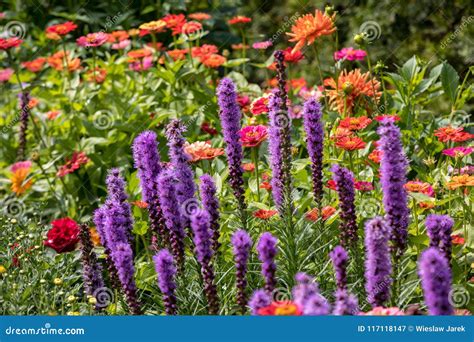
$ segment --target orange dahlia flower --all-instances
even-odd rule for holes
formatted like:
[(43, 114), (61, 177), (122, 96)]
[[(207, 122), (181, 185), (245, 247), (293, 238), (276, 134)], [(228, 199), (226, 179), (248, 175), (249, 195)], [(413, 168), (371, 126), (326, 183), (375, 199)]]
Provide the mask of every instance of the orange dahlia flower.
[(324, 80), (324, 86), (330, 89), (326, 89), (329, 100), (332, 109), (336, 110), (340, 113), (352, 114), (354, 107), (358, 100), (363, 100), (363, 96), (373, 97), (377, 100), (381, 97), (380, 84), (376, 79), (371, 78), (369, 72), (362, 74), (359, 68), (349, 72), (345, 70), (339, 75), (338, 82), (331, 78)]
[(293, 51), (301, 50), (304, 45), (312, 45), (316, 39), (322, 36), (329, 35), (335, 32), (336, 28), (334, 25), (335, 14), (329, 16), (321, 11), (320, 10), (316, 10), (314, 15), (310, 14), (304, 15), (296, 20), (295, 24), (291, 28), (292, 33), (287, 33), (288, 36), (292, 37), (289, 41), (297, 43), (293, 49)]
[(202, 64), (208, 67), (213, 68), (217, 68), (224, 64), (227, 60), (226, 58), (218, 54), (212, 54), (205, 56), (202, 58), (201, 59)]
[(11, 189), (17, 196), (21, 195), (32, 186), (33, 182), (32, 179), (26, 180), (30, 173), (32, 164), (31, 161), (22, 161), (16, 163), (11, 166), (11, 174), (9, 178), (11, 182)]
[(467, 132), (465, 132), (463, 127), (457, 127), (448, 126), (437, 129), (434, 134), (438, 138), (440, 142), (446, 142), (450, 141), (457, 142), (461, 142), (469, 140), (473, 138), (474, 138), (474, 135)]
[(474, 186), (474, 176), (465, 174), (458, 176), (453, 176), (450, 181), (446, 183), (447, 188), (450, 190), (454, 190), (461, 187)]

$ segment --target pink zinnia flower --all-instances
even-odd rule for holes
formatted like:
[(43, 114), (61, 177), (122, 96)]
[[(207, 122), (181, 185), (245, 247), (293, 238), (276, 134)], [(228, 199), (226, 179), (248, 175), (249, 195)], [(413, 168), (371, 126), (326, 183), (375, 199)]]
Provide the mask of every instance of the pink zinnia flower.
[(356, 181), (354, 184), (355, 189), (359, 190), (360, 191), (372, 191), (374, 188), (372, 183), (371, 182), (363, 181)]
[(144, 57), (143, 59), (135, 61), (134, 61), (128, 65), (131, 70), (138, 71), (144, 71), (150, 69), (153, 65), (153, 60), (152, 56), (147, 56), (149, 57)]
[(449, 156), (461, 158), (470, 154), (474, 151), (474, 149), (471, 147), (457, 146), (459, 147), (455, 147), (443, 150), (442, 153)]
[(243, 147), (256, 147), (267, 138), (268, 133), (267, 131), (267, 127), (262, 125), (258, 125), (256, 126), (247, 126), (242, 128), (240, 132), (240, 136), (242, 143)]
[(366, 56), (366, 52), (363, 50), (357, 50), (351, 47), (347, 47), (349, 48), (344, 48), (334, 53), (334, 59), (337, 61), (343, 59), (350, 60), (348, 61), (363, 60)]
[(402, 120), (401, 119), (398, 115), (392, 114), (394, 115), (386, 114), (382, 114), (384, 115), (379, 115), (375, 117), (375, 120), (379, 122), (381, 122), (385, 119), (390, 119), (394, 121), (394, 122)]
[(256, 42), (251, 46), (255, 49), (263, 49), (263, 50), (268, 48), (273, 45), (272, 41), (268, 40), (269, 41)]
[(1, 83), (6, 82), (8, 82), (12, 75), (13, 75), (14, 71), (14, 70), (10, 68), (5, 68), (7, 69), (0, 69), (0, 81)]
[(96, 47), (100, 46), (104, 44), (108, 41), (109, 37), (110, 36), (106, 33), (102, 32), (98, 32), (94, 33), (90, 33), (77, 39), (76, 41), (79, 46), (86, 47)]
[(122, 50), (130, 46), (131, 42), (128, 38), (117, 43), (112, 44), (111, 48), (115, 50)]

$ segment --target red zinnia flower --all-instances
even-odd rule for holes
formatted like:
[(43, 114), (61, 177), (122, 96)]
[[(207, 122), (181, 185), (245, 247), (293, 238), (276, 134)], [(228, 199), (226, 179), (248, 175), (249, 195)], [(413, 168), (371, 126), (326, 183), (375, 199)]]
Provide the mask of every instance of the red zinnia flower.
[(302, 315), (302, 311), (297, 304), (291, 301), (276, 301), (266, 307), (260, 308), (258, 311), (258, 315), (265, 316), (281, 315), (284, 316), (298, 316)]
[(372, 183), (371, 182), (361, 181), (357, 181), (353, 183), (355, 188), (356, 189), (360, 191), (372, 191), (374, 188)]
[(13, 38), (5, 38), (7, 39), (0, 38), (0, 50), (6, 50), (14, 47), (18, 47), (23, 41), (20, 39), (16, 37), (11, 37)]
[(390, 119), (396, 122), (396, 121), (400, 121), (401, 119), (398, 115), (392, 114), (394, 115), (388, 114), (382, 114), (384, 115), (379, 115), (375, 117), (375, 120), (379, 122), (381, 122), (385, 119)]
[(276, 210), (271, 210), (259, 209), (253, 213), (253, 216), (257, 218), (266, 220), (272, 217), (278, 213)]
[(172, 30), (172, 35), (177, 35), (181, 33), (182, 31), (182, 26), (186, 23), (186, 19), (184, 15), (182, 14), (174, 15), (176, 14), (167, 14), (162, 20), (166, 22), (167, 29), (168, 28)]
[(242, 169), (243, 167), (244, 171), (249, 172), (253, 172), (255, 169), (255, 164), (253, 163), (244, 163), (242, 166)]
[(77, 25), (70, 21), (67, 21), (67, 22), (50, 26), (46, 28), (46, 33), (49, 34), (53, 34), (57, 35), (62, 36), (66, 35), (77, 28)]
[(458, 234), (453, 234), (452, 236), (451, 234), (452, 242), (455, 245), (461, 245), (465, 244), (465, 238)]
[(272, 188), (271, 184), (267, 181), (265, 181), (260, 184), (260, 188), (264, 189), (268, 191), (270, 191)]
[(53, 249), (58, 253), (70, 252), (74, 250), (76, 245), (79, 241), (80, 230), (78, 225), (75, 221), (68, 217), (60, 219), (58, 219), (52, 222), (52, 227), (47, 234), (46, 239), (43, 243), (44, 245)]
[(22, 65), (24, 67), (30, 71), (35, 73), (41, 71), (46, 61), (46, 58), (42, 57), (40, 57), (31, 61), (23, 62)]
[(337, 190), (337, 186), (335, 181), (332, 178), (330, 181), (329, 179), (326, 185), (326, 187), (332, 190)]
[(347, 151), (351, 151), (355, 150), (364, 149), (366, 144), (365, 143), (361, 138), (357, 137), (344, 137), (336, 141), (336, 146), (343, 149)]
[(293, 47), (289, 47), (284, 50), (283, 49), (284, 57), (284, 61), (288, 63), (296, 63), (303, 59), (305, 57), (304, 56), (301, 51), (293, 51)]
[(211, 125), (207, 122), (203, 122), (201, 125), (201, 130), (213, 136), (218, 134), (218, 132), (215, 128), (211, 127)]
[(252, 21), (252, 19), (248, 17), (244, 16), (236, 16), (227, 21), (229, 25), (242, 24), (248, 23)]
[(366, 128), (372, 121), (371, 119), (366, 116), (362, 116), (360, 117), (349, 117), (345, 118), (340, 122), (339, 126), (350, 130), (360, 130)]
[(381, 160), (382, 154), (383, 156), (383, 151), (378, 149), (374, 149), (369, 155), (368, 158), (375, 163), (379, 164)]
[(188, 15), (188, 18), (195, 20), (202, 21), (211, 19), (211, 15), (210, 15), (206, 13), (200, 12), (195, 12), (197, 13), (192, 13)]
[(80, 152), (74, 151), (72, 156), (70, 160), (66, 159), (66, 164), (62, 165), (57, 173), (58, 178), (59, 177), (63, 177), (66, 175), (71, 173), (80, 168), (80, 166), (89, 162), (89, 159), (84, 152)]
[(471, 134), (467, 132), (465, 132), (463, 127), (460, 127), (456, 128), (451, 126), (448, 126), (440, 128), (439, 129), (435, 131), (434, 135), (440, 140), (438, 141), (445, 142), (451, 141), (456, 142), (461, 142), (469, 140), (473, 138), (474, 138), (474, 134)]

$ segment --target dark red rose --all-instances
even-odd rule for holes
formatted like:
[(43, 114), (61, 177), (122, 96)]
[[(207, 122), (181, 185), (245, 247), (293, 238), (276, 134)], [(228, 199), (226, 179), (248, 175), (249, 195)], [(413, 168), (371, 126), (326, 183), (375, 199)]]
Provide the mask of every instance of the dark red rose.
[(80, 232), (78, 224), (75, 221), (68, 217), (60, 219), (58, 219), (52, 222), (52, 228), (48, 231), (46, 240), (44, 241), (44, 245), (53, 249), (58, 253), (62, 253), (69, 252), (74, 250), (76, 245), (79, 241), (79, 236)]

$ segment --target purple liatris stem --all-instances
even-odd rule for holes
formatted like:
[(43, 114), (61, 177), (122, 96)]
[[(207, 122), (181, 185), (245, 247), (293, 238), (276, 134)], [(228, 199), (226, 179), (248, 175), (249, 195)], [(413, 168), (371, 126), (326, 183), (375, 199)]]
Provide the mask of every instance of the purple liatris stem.
[(276, 51), (275, 56), (278, 72), (277, 76), (279, 88), (274, 90), (269, 102), (269, 117), (270, 121), (269, 134), (269, 142), (270, 164), (272, 171), (272, 193), (274, 201), (281, 214), (285, 214), (286, 210), (291, 211), (287, 214), (291, 215), (292, 208), (291, 193), (291, 120), (288, 113), (285, 71), (285, 67), (283, 61), (283, 51)]
[(184, 150), (185, 139), (184, 139), (183, 134), (186, 130), (186, 128), (180, 120), (175, 119), (169, 123), (166, 129), (166, 135), (168, 140), (169, 154), (172, 169), (177, 179), (176, 188), (176, 194), (181, 211), (184, 228), (189, 227), (190, 223), (189, 218), (195, 208), (195, 191), (194, 174), (189, 163), (190, 158)]
[(373, 307), (382, 306), (388, 302), (390, 298), (390, 288), (392, 283), (391, 272), (392, 272), (391, 259), (389, 247), (390, 229), (381, 217), (375, 217), (366, 223), (365, 228), (365, 248), (366, 252), (365, 269), (365, 273), (367, 300)]
[[(106, 207), (108, 207), (108, 219), (110, 219), (116, 223), (119, 223), (121, 229), (119, 231), (118, 227), (110, 227), (109, 233), (117, 233), (117, 238), (122, 239), (124, 233), (129, 243), (133, 240), (132, 230), (133, 228), (133, 222), (130, 205), (127, 200), (128, 196), (125, 191), (126, 184), (124, 180), (120, 175), (120, 171), (117, 169), (111, 169), (108, 174), (106, 180), (108, 196), (106, 203)], [(113, 249), (112, 244), (114, 243), (110, 243), (111, 249)], [(115, 240), (115, 238), (111, 236), (111, 240)]]
[(336, 184), (336, 187), (339, 199), (339, 205), (341, 209), (340, 214), (341, 219), (340, 228), (340, 243), (344, 248), (355, 246), (358, 240), (355, 201), (354, 178), (352, 172), (336, 164), (331, 169), (334, 174), (333, 178)]
[(243, 156), (242, 147), (239, 134), (241, 127), (241, 115), (240, 108), (237, 101), (237, 97), (236, 88), (233, 82), (228, 78), (223, 78), (218, 85), (217, 92), (218, 104), (220, 108), (220, 119), (222, 127), (223, 136), (229, 169), (229, 182), (235, 196), (243, 219), (246, 217), (244, 211), (246, 207), (243, 184), (244, 185), (242, 164)]
[(28, 92), (24, 92), (19, 95), (20, 99), (20, 121), (19, 140), (19, 144), (17, 154), (17, 161), (21, 161), (25, 160), (26, 147), (27, 141), (26, 135), (27, 135), (28, 122), (30, 114), (30, 109), (29, 104), (30, 100), (30, 96)]
[(336, 279), (337, 289), (345, 289), (347, 284), (347, 270), (348, 260), (349, 260), (347, 251), (341, 246), (337, 246), (330, 252), (330, 257), (332, 261), (335, 273)]
[(299, 272), (301, 273), (296, 274), (295, 279), (297, 284), (292, 289), (293, 300), (301, 309), (304, 315), (325, 315), (329, 314), (330, 310), (330, 306), (328, 301), (319, 292), (318, 285), (313, 278), (305, 273)]
[(245, 290), (246, 290), (247, 282), (246, 276), (247, 270), (247, 265), (249, 257), (250, 250), (252, 245), (252, 241), (248, 233), (244, 230), (237, 230), (233, 235), (231, 239), (233, 247), (233, 251), (236, 267), (236, 274), (237, 296), (237, 302), (241, 309), (242, 314), (244, 314), (246, 310), (247, 298)]
[(258, 310), (271, 304), (272, 303), (272, 299), (269, 293), (263, 289), (259, 289), (254, 292), (249, 302), (249, 306), (251, 310), (251, 314), (254, 315), (258, 315)]
[(323, 151), (324, 131), (323, 129), (321, 105), (315, 98), (309, 98), (304, 104), (303, 113), (304, 127), (306, 134), (306, 140), (308, 152), (311, 162), (312, 179), (314, 198), (319, 207), (320, 206), (323, 193), (322, 169), (323, 163)]
[(177, 190), (177, 180), (173, 171), (169, 170), (164, 170), (158, 178), (158, 183), (159, 197), (164, 218), (170, 239), (172, 252), (181, 271), (184, 266), (184, 245), (185, 231), (183, 227), (183, 223), (179, 208), (180, 208), (180, 202), (178, 201)]
[(176, 302), (176, 298), (175, 293), (176, 287), (175, 276), (176, 278), (177, 269), (174, 263), (173, 257), (167, 249), (161, 249), (153, 258), (154, 263), (156, 271), (158, 275), (158, 285), (163, 295), (163, 300), (165, 307), (166, 313), (169, 315), (176, 315), (177, 311)]
[[(98, 261), (97, 256), (93, 249), (93, 245), (91, 239), (89, 228), (86, 224), (80, 225), (81, 255), (83, 270), (83, 276), (85, 292), (90, 296), (96, 295), (98, 290), (104, 287), (104, 281), (102, 275), (102, 268)], [(96, 306), (96, 310), (100, 308)]]
[(203, 207), (208, 213), (211, 219), (211, 226), (213, 245), (213, 250), (217, 252), (219, 247), (220, 228), (219, 221), (220, 217), (219, 210), (219, 201), (216, 194), (217, 190), (214, 181), (210, 175), (205, 174), (200, 177), (200, 191), (201, 199)]
[(262, 262), (262, 274), (265, 279), (265, 289), (268, 293), (272, 293), (274, 291), (276, 284), (276, 275), (275, 277), (276, 269), (275, 259), (277, 252), (277, 239), (269, 232), (263, 233), (258, 242), (257, 248), (259, 260)]
[(359, 310), (358, 305), (358, 300), (354, 295), (349, 293), (346, 289), (338, 289), (335, 294), (335, 301), (333, 313), (335, 315), (357, 315)]
[(427, 306), (429, 315), (449, 315), (453, 314), (453, 308), (450, 302), (451, 280), (451, 272), (448, 261), (440, 250), (435, 247), (430, 247), (422, 253), (418, 265), (418, 270), (424, 295), (425, 302)]
[(135, 315), (141, 315), (141, 308), (139, 303), (137, 294), (137, 290), (134, 278), (134, 273), (133, 254), (129, 244), (120, 242), (115, 245), (112, 254), (112, 260), (114, 261), (122, 287), (124, 293), (131, 313)]
[(151, 131), (144, 131), (134, 140), (133, 147), (133, 155), (136, 169), (138, 170), (138, 176), (142, 190), (142, 200), (146, 202), (150, 221), (150, 226), (156, 237), (158, 237), (159, 245), (166, 246), (168, 242), (168, 237), (162, 212), (159, 201), (157, 179), (162, 169), (158, 151), (157, 138), (155, 133)]
[(191, 226), (193, 231), (193, 235), (195, 247), (195, 252), (197, 259), (201, 266), (201, 271), (204, 284), (204, 291), (207, 298), (209, 314), (215, 315), (218, 314), (219, 308), (219, 304), (216, 285), (214, 284), (215, 278), (213, 267), (211, 261), (213, 255), (211, 234), (210, 227), (210, 217), (206, 210), (198, 210), (191, 218)]
[(94, 221), (101, 243), (104, 248), (105, 253), (106, 257), (106, 263), (108, 272), (109, 280), (113, 288), (120, 289), (120, 286), (117, 271), (113, 262), (111, 259), (111, 250), (107, 242), (105, 223), (106, 219), (106, 215), (107, 209), (103, 206), (95, 210), (94, 215)]
[(451, 260), (451, 256), (452, 240), (451, 236), (452, 230), (454, 223), (453, 219), (447, 215), (440, 215), (432, 214), (427, 216), (426, 223), (427, 233), (430, 239), (430, 247), (436, 247), (443, 252), (448, 262)]
[(383, 195), (383, 203), (385, 211), (385, 219), (391, 231), (391, 239), (393, 243), (395, 257), (399, 258), (405, 251), (407, 244), (409, 217), (409, 210), (407, 204), (407, 193), (404, 187), (406, 183), (406, 171), (408, 163), (405, 155), (403, 149), (400, 130), (391, 119), (385, 119), (381, 124), (377, 131), (380, 137), (379, 144), (379, 148), (382, 152), (382, 156), (380, 166), (381, 184)]

